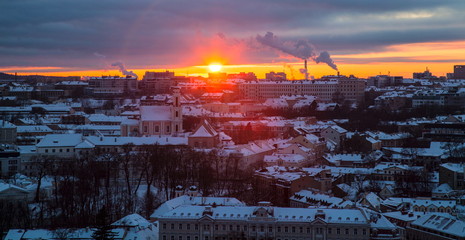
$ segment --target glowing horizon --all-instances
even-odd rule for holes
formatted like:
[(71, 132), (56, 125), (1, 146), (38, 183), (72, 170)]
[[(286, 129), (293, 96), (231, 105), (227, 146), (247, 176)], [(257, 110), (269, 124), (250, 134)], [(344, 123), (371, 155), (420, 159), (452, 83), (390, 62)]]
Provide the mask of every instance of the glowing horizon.
[[(413, 72), (423, 72), (428, 67), (433, 74), (439, 76), (444, 76), (448, 73), (453, 72), (453, 65), (465, 64), (465, 49), (459, 47), (465, 45), (465, 41), (413, 43), (393, 45), (387, 47), (379, 51), (355, 54), (336, 54), (332, 56), (338, 65), (341, 75), (353, 75), (357, 77), (364, 78), (381, 74), (411, 78)], [(173, 71), (178, 75), (207, 77), (209, 72), (220, 71), (230, 74), (242, 72), (254, 72), (258, 78), (264, 78), (266, 72), (286, 72), (288, 79), (303, 79), (304, 75), (299, 70), (303, 65), (303, 60), (287, 57), (291, 62), (284, 61), (269, 63), (226, 64), (230, 62), (238, 62), (242, 58), (236, 53), (230, 58), (230, 53), (238, 49), (220, 51), (214, 50), (213, 58), (209, 52), (202, 53), (208, 49), (199, 49), (202, 61), (206, 65), (197, 65), (166, 68), (152, 68), (148, 67), (136, 68), (127, 68), (138, 75), (138, 79), (141, 79), (146, 71)], [(75, 76), (82, 76), (122, 75), (116, 68), (98, 69), (76, 69), (57, 66), (30, 66), (26, 67), (12, 66), (10, 67), (0, 67), (0, 72), (12, 74), (16, 72), (21, 75)], [(334, 75), (338, 73), (325, 64), (309, 63), (309, 75), (318, 78), (325, 75)], [(213, 71), (211, 65), (217, 65)]]

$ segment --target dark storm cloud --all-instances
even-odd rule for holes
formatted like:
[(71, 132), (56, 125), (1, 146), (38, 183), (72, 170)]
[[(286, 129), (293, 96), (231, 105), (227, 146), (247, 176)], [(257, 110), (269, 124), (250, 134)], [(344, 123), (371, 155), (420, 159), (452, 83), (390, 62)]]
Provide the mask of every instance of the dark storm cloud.
[[(96, 68), (101, 67), (101, 59), (95, 56), (95, 52), (107, 56), (109, 61), (122, 60), (130, 68), (145, 66), (176, 65), (183, 56), (188, 55), (199, 41), (192, 41), (197, 36), (212, 36), (219, 32), (238, 39), (246, 39), (270, 31), (286, 40), (310, 40), (320, 51), (328, 50), (331, 54), (356, 53), (378, 49), (394, 44), (420, 42), (461, 40), (465, 39), (465, 17), (461, 13), (465, 8), (463, 0), (440, 1), (436, 0), (401, 0), (383, 1), (361, 0), (332, 0), (326, 1), (292, 0), (288, 1), (276, 0), (238, 0), (234, 1), (202, 0), (195, 1), (113, 0), (60, 0), (23, 0), (21, 1), (0, 1), (0, 66), (57, 66), (61, 67)], [(269, 49), (252, 49), (249, 61), (272, 62), (277, 55), (269, 53)]]

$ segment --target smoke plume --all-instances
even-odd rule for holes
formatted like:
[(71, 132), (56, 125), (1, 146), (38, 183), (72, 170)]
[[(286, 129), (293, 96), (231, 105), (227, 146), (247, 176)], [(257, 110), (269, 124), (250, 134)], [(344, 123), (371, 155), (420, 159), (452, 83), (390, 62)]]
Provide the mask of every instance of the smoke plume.
[(319, 56), (314, 59), (315, 62), (318, 63), (322, 62), (327, 64), (329, 66), (335, 70), (338, 70), (337, 66), (331, 58), (329, 53), (326, 51), (322, 51)]
[(114, 62), (116, 63), (111, 64), (111, 66), (116, 67), (118, 67), (120, 71), (123, 75), (136, 77), (136, 78), (138, 77), (135, 73), (131, 71), (127, 71), (123, 63), (121, 62)]
[(282, 40), (277, 37), (271, 32), (267, 32), (264, 36), (257, 35), (256, 40), (262, 44), (290, 55), (302, 59), (310, 59), (317, 63), (323, 62), (335, 70), (337, 70), (337, 66), (331, 58), (328, 52), (324, 51), (324, 52), (319, 53), (314, 46), (310, 42), (306, 40), (290, 41), (286, 41)]

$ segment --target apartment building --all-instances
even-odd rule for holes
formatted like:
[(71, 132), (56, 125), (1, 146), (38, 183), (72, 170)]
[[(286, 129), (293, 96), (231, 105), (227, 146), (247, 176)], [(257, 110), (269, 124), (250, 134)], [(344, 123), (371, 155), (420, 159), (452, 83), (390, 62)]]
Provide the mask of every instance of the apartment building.
[(138, 90), (137, 86), (138, 82), (136, 77), (128, 76), (124, 77), (114, 76), (103, 76), (101, 77), (93, 77), (89, 78), (88, 82), (88, 86), (91, 94), (95, 96), (119, 96), (126, 93), (133, 93)]
[(280, 240), (299, 239), (303, 240), (312, 239), (322, 240), (341, 239), (371, 239), (370, 220), (363, 211), (354, 209), (320, 209), (286, 208), (263, 206), (190, 206), (186, 205), (177, 208), (159, 217), (159, 240), (215, 240), (238, 239), (273, 239)]
[(347, 100), (355, 102), (359, 102), (363, 100), (366, 83), (364, 80), (348, 78), (338, 78), (336, 79), (330, 79), (314, 81), (309, 81), (305, 80), (299, 81), (258, 81), (244, 82), (238, 85), (239, 91), (243, 98), (247, 98), (257, 100), (261, 100), (269, 98), (276, 98), (285, 95), (309, 95), (317, 97), (320, 102), (332, 102), (336, 100)]

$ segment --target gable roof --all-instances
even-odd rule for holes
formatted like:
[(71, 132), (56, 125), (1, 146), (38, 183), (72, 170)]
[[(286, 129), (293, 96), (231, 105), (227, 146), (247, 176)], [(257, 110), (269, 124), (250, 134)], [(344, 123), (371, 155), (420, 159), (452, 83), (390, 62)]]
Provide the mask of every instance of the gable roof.
[(216, 132), (206, 119), (202, 119), (201, 122), (194, 132), (188, 137), (214, 137), (218, 135), (218, 132)]

